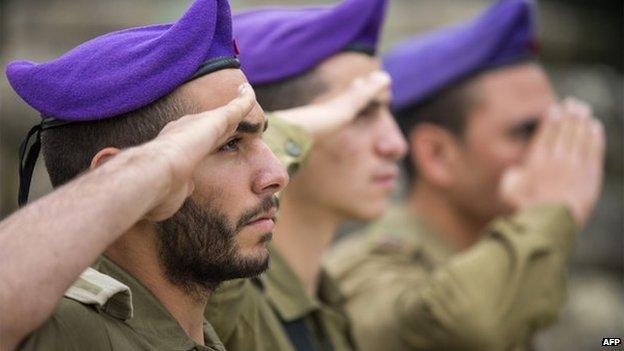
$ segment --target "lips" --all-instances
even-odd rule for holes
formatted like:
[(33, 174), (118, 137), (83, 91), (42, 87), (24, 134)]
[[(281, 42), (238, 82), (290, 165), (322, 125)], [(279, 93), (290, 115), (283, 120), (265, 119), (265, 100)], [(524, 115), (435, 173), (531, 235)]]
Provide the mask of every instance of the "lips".
[(275, 222), (275, 218), (277, 213), (277, 209), (274, 207), (268, 212), (266, 212), (255, 217), (249, 221), (246, 225), (252, 225), (265, 221), (270, 221)]
[(393, 167), (392, 169), (388, 169), (381, 171), (375, 173), (373, 177), (373, 182), (377, 185), (384, 188), (394, 188), (397, 180), (399, 176), (399, 171), (397, 167)]
[(275, 221), (277, 210), (274, 206), (269, 212), (266, 212), (255, 217), (246, 223), (245, 227), (249, 228), (255, 232), (265, 233), (269, 233), (273, 231), (275, 226)]
[(398, 175), (392, 174), (387, 174), (383, 175), (375, 176), (373, 179), (376, 181), (385, 181), (394, 180), (398, 179)]
[(250, 223), (245, 226), (245, 227), (250, 229), (254, 232), (259, 233), (269, 233), (273, 231), (275, 227), (275, 220), (273, 219), (265, 218), (261, 218)]

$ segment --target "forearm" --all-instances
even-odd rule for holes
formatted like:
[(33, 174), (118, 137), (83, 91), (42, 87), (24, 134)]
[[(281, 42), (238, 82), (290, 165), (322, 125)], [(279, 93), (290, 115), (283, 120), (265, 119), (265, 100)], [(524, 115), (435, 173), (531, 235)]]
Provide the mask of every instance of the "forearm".
[(0, 224), (0, 258), (2, 265), (0, 272), (0, 304), (2, 308), (0, 328), (0, 340), (11, 343), (17, 342), (46, 319), (64, 292), (83, 270), (115, 240), (141, 218), (167, 188), (167, 174), (158, 169), (158, 161), (146, 154), (141, 146), (119, 154), (98, 168), (83, 175), (15, 213)]
[(482, 240), (471, 249), (455, 257), (447, 264), (439, 268), (414, 291), (406, 291), (398, 301), (397, 311), (402, 311), (401, 323), (405, 325), (402, 337), (408, 344), (424, 348), (444, 347), (448, 349), (483, 350), (497, 350), (523, 342), (535, 327), (541, 327), (555, 318), (562, 304), (565, 293), (564, 276), (565, 262), (574, 230), (573, 219), (562, 207), (542, 207), (521, 213), (511, 218), (497, 221), (490, 227)]

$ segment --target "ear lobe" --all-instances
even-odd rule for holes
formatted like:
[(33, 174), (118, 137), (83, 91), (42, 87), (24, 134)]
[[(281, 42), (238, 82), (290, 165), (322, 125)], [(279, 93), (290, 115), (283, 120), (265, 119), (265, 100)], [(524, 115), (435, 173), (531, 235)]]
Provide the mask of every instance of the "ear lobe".
[(93, 169), (101, 165), (119, 153), (121, 150), (117, 148), (112, 147), (108, 147), (101, 150), (92, 158), (90, 166), (90, 169)]
[(428, 123), (424, 123), (415, 127), (409, 135), (410, 147), (412, 162), (415, 166), (418, 177), (427, 182), (442, 187), (447, 187), (454, 182), (455, 174), (453, 165), (456, 158), (456, 154), (454, 137), (448, 131), (441, 127)]

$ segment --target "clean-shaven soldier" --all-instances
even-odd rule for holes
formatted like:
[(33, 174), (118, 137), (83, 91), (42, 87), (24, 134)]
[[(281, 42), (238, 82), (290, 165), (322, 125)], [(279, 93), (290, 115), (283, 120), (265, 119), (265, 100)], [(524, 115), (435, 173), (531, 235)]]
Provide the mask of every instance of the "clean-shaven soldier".
[[(342, 298), (334, 282), (320, 269), (321, 257), (331, 243), (338, 226), (347, 219), (370, 219), (380, 215), (388, 204), (388, 196), (398, 172), (396, 161), (405, 153), (406, 145), (389, 111), (389, 80), (385, 74), (378, 73), (378, 80), (386, 83), (386, 89), (355, 120), (336, 131), (316, 140), (308, 158), (295, 177), (293, 187), (282, 193), (282, 207), (271, 250), (271, 263), (266, 274), (252, 281), (241, 282), (238, 288), (226, 285), (215, 293), (207, 311), (207, 316), (230, 350), (350, 350), (354, 348), (348, 323), (342, 308)], [(234, 31), (242, 51), (240, 58), (243, 70), (258, 93), (259, 101), (267, 111), (276, 111), (329, 100), (351, 85), (364, 89), (369, 83), (357, 81), (357, 77), (379, 69), (379, 61), (374, 55), (386, 5), (386, 0), (349, 0), (333, 7), (313, 8), (263, 8), (234, 15)], [(229, 318), (236, 309), (242, 310), (237, 319)], [(243, 306), (255, 306), (255, 311)]]
[(328, 270), (341, 282), (357, 345), (364, 350), (527, 350), (533, 333), (555, 320), (565, 296), (564, 270), (575, 232), (585, 224), (600, 191), (604, 138), (600, 123), (593, 118), (587, 106), (573, 100), (559, 105), (544, 70), (534, 59), (534, 4), (528, 1), (506, 0), (497, 2), (474, 21), (417, 37), (400, 44), (384, 57), (384, 66), (393, 76), (393, 111), (411, 147), (406, 161), (410, 184), (408, 196), (384, 218), (366, 229), (362, 235), (340, 244), (327, 263)]

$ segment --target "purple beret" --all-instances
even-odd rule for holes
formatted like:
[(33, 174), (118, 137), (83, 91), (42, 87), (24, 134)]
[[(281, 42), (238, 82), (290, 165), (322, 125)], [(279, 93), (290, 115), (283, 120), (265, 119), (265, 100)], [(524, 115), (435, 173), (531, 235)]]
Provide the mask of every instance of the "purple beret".
[(475, 19), (470, 22), (415, 37), (399, 44), (383, 57), (383, 65), (393, 78), (393, 110), (399, 110), (421, 102), (450, 85), (478, 72), (516, 62), (534, 56), (536, 47), (534, 16), (535, 8), (533, 1), (527, 0), (500, 0)]
[(243, 71), (252, 84), (264, 84), (283, 80), (303, 73), (335, 54), (344, 50), (354, 50), (374, 54), (387, 5), (387, 0), (346, 0), (338, 5), (332, 6), (297, 8), (293, 7), (267, 8), (256, 9), (236, 14), (233, 18), (234, 28), (234, 36), (241, 48), (240, 59)]
[(105, 119), (141, 108), (163, 97), (190, 80), (220, 69), (240, 67), (232, 37), (232, 23), (230, 8), (227, 0), (196, 0), (177, 23), (132, 28), (107, 34), (86, 42), (53, 61), (40, 64), (27, 61), (15, 61), (9, 64), (6, 71), (9, 82), (18, 94), (44, 117), (41, 123), (32, 128), (20, 147), (20, 157), (18, 202), (21, 207), (27, 202), (32, 173), (40, 150), (42, 130), (59, 127), (70, 123)]
[(54, 60), (39, 64), (27, 61), (14, 61), (9, 64), (6, 71), (10, 84), (25, 101), (44, 116), (69, 121), (86, 121), (103, 119), (122, 114), (145, 106), (168, 94), (181, 85), (195, 77), (228, 67), (239, 67), (232, 40), (231, 15), (228, 0), (197, 0), (176, 23), (132, 28), (107, 34), (86, 42)]

